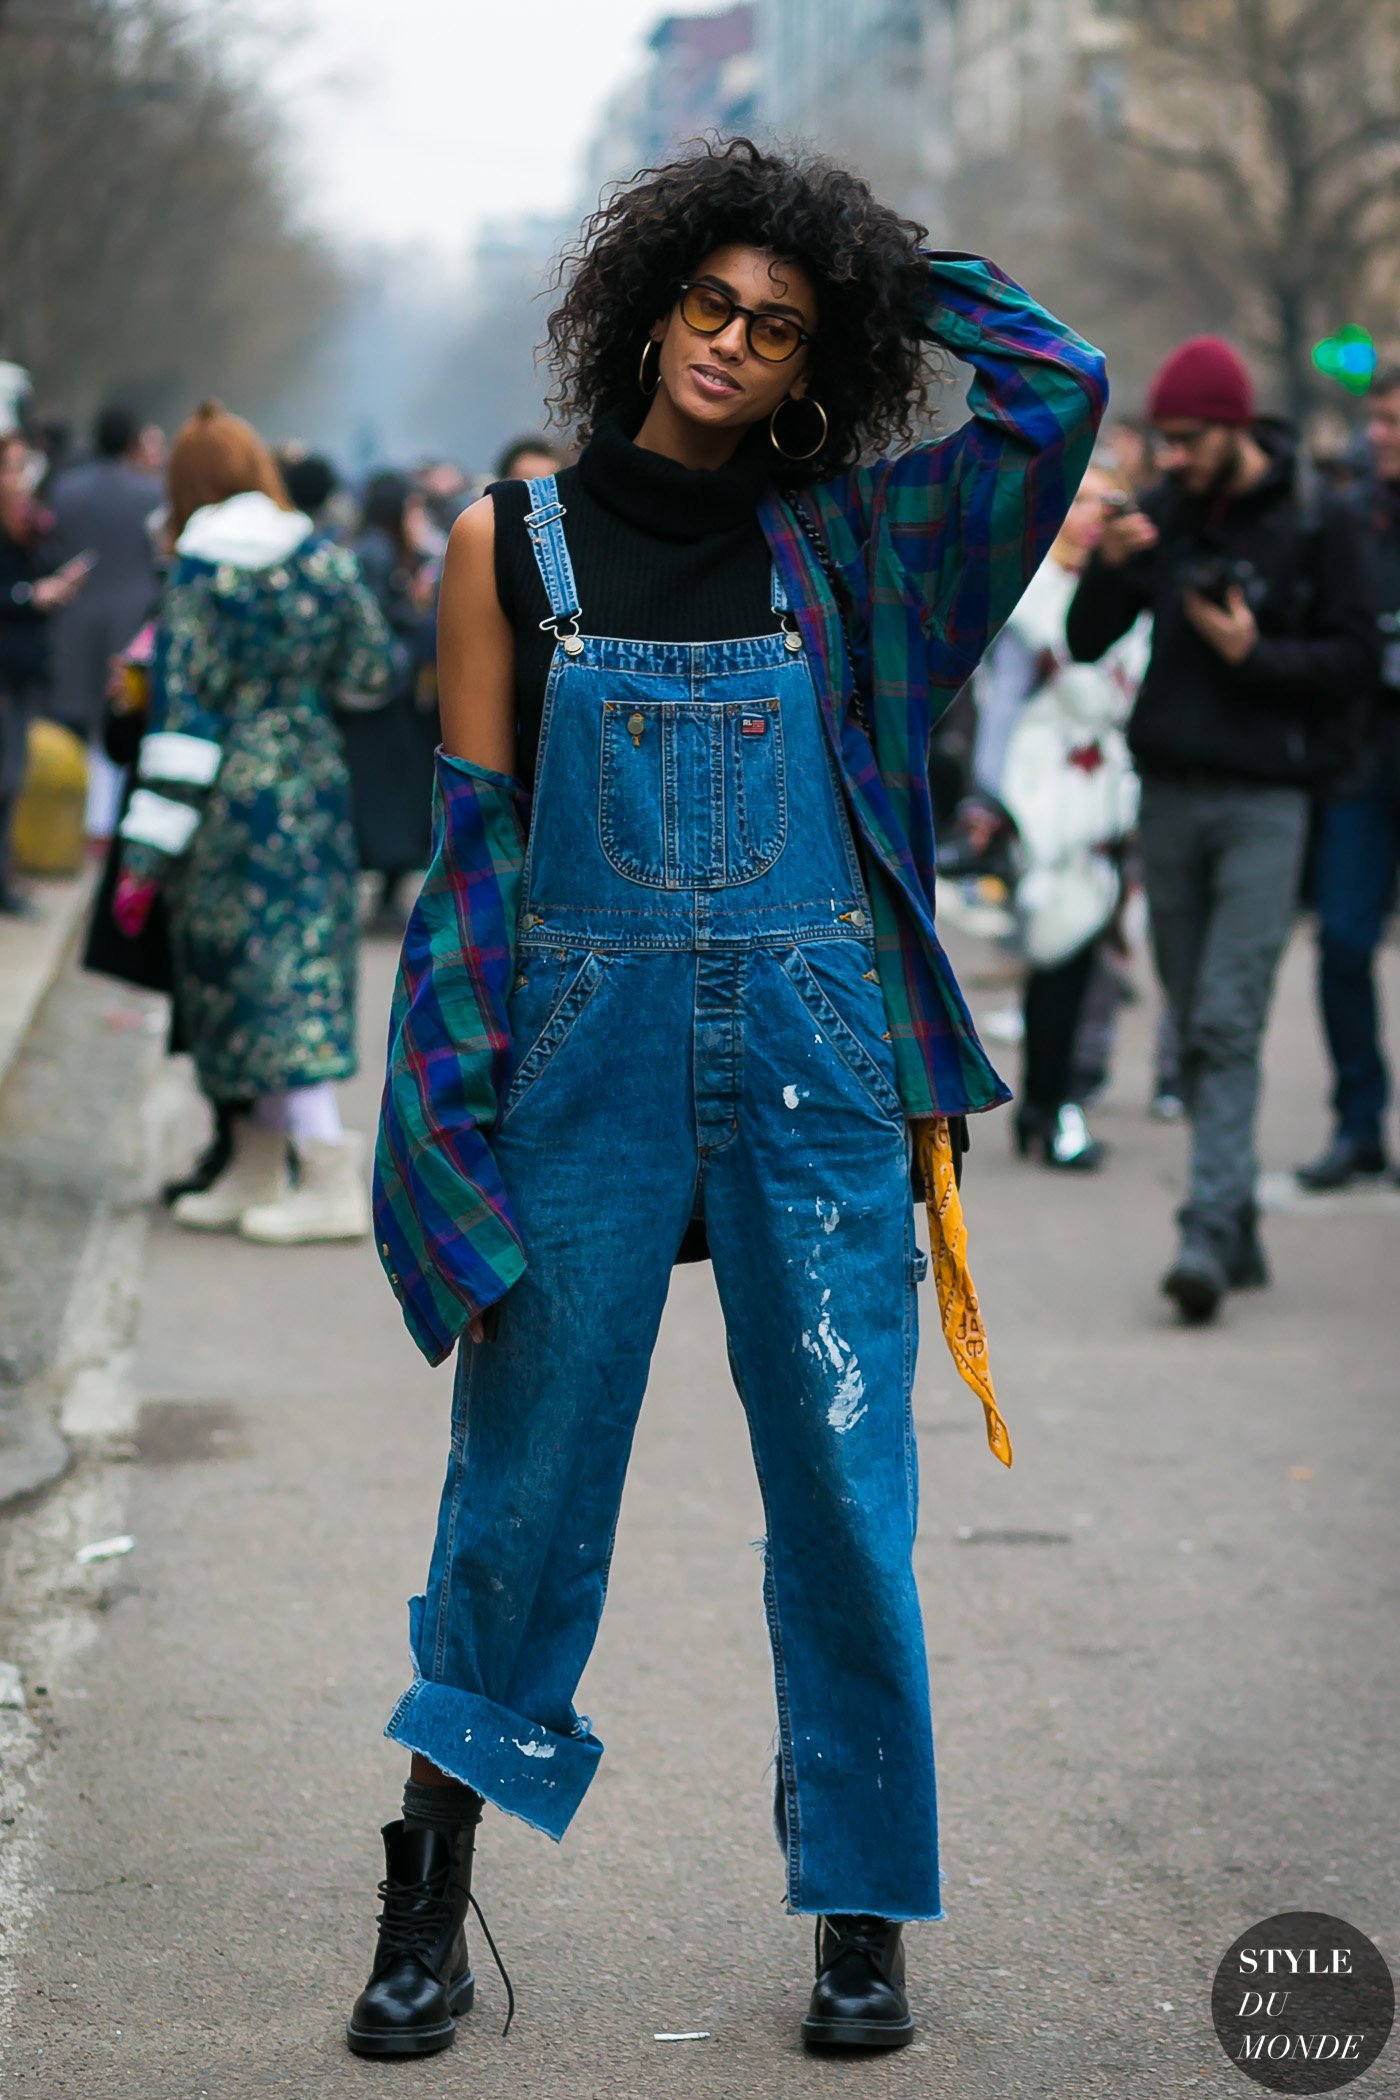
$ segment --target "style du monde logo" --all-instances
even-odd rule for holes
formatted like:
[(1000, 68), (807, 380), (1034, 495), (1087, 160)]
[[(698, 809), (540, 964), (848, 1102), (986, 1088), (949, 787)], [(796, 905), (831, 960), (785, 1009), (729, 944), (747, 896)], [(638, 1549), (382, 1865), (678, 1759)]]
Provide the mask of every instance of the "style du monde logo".
[(1242, 2073), (1272, 2091), (1299, 2095), (1330, 2093), (1358, 2078), (1374, 2064), (1389, 2039), (1395, 2011), (1394, 1985), (1388, 1966), (1373, 1941), (1346, 1921), (1321, 1912), (1280, 1913), (1250, 1928), (1235, 1941), (1217, 1967), (1212, 1993), (1212, 2017), (1221, 2048)]

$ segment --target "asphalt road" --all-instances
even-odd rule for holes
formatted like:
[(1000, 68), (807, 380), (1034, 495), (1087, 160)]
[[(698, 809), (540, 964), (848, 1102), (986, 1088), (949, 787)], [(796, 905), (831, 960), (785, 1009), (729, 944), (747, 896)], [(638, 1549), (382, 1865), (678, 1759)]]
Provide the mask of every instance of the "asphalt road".
[[(330, 2100), (396, 2090), (566, 2100), (901, 2094), (980, 2100), (1245, 2092), (1209, 2026), (1210, 1977), (1229, 1943), (1250, 1923), (1294, 1906), (1337, 1912), (1400, 1957), (1396, 1320), (1400, 1193), (1284, 1210), (1267, 1221), (1278, 1283), (1207, 1334), (1175, 1330), (1154, 1288), (1169, 1246), (1182, 1138), (1144, 1117), (1149, 1012), (1126, 1026), (1114, 1100), (1097, 1121), (1115, 1154), (1101, 1181), (1068, 1181), (1011, 1161), (1003, 1126), (978, 1137), (968, 1191), (975, 1260), (1017, 1459), (1009, 1476), (986, 1451), (977, 1402), (955, 1382), (928, 1315), (916, 1402), (924, 1492), (919, 1562), (935, 1688), (948, 1920), (910, 1934), (920, 2041), (889, 2061), (809, 2062), (796, 2043), (810, 1970), (810, 1923), (787, 1918), (767, 1810), (772, 1697), (759, 1596), (759, 1506), (707, 1269), (677, 1272), (629, 1483), (605, 1628), (581, 1698), (610, 1751), (564, 1848), (489, 1813), (477, 1884), (521, 2001), (510, 2039), (490, 1961), (455, 2050), (417, 2066), (356, 2063), (340, 2034), (372, 1946), (379, 1822), (395, 1812), (401, 1760), (378, 1732), (407, 1672), (404, 1598), (421, 1583), (445, 1449), (450, 1378), (419, 1363), (367, 1247), (274, 1251), (131, 1224), (112, 1258), (140, 1261), (140, 1326), (129, 1364), (95, 1346), (67, 1410), (80, 1460), (59, 1491), (1, 1524), (0, 1652), (22, 1665), (30, 1712), (0, 1714), (0, 2087), (23, 2100), (234, 2100), (276, 2090)], [(1266, 1159), (1279, 1170), (1320, 1135), (1323, 1086), (1300, 939), (1270, 1042)], [(370, 1127), (390, 952), (367, 951), (366, 1075), (350, 1093), (354, 1119)], [(102, 1023), (109, 999), (73, 1020), (90, 1073), (130, 1064), (131, 1033)], [(154, 1041), (143, 1065), (172, 1150), (192, 1136), (181, 1087), (155, 1065)], [(128, 1531), (135, 1550), (96, 1569), (73, 1564), (79, 1544)], [(1400, 2092), (1397, 2041), (1355, 2091)], [(971, 952), (974, 1003), (1003, 1004), (984, 950)]]

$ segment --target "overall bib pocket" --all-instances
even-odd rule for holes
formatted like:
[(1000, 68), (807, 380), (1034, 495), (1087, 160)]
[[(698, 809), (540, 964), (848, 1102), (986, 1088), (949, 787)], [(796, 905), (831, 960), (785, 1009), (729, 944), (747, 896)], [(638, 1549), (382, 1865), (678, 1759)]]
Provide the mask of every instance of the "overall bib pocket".
[(524, 980), (510, 1001), (510, 1018), (516, 1061), (497, 1124), (504, 1124), (550, 1066), (593, 997), (607, 970), (597, 954), (567, 955), (560, 970), (553, 968), (551, 954), (524, 952), (520, 961)]
[(604, 855), (615, 872), (642, 886), (660, 889), (715, 889), (748, 883), (768, 872), (783, 851), (789, 826), (782, 711), (777, 697), (764, 696), (749, 700), (706, 703), (608, 700), (600, 715), (599, 836)]

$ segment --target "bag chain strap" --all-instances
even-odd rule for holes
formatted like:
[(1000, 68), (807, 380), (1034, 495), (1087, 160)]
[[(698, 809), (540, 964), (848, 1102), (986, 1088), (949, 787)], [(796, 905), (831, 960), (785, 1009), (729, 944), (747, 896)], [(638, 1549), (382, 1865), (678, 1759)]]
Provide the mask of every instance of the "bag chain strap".
[[(854, 608), (848, 584), (836, 565), (819, 522), (796, 497), (791, 497), (792, 508), (813, 550), (837, 604), (853, 687), (853, 712), (873, 746), (874, 740), (867, 704), (857, 669), (851, 637), (850, 620)], [(952, 1151), (955, 1185), (961, 1188), (965, 1157), (971, 1146), (969, 1119), (965, 1114), (946, 1118)], [(910, 1165), (918, 1193), (920, 1176), (916, 1157)]]
[(793, 510), (832, 592), (839, 614), (847, 661), (851, 674), (853, 694), (853, 711), (858, 723), (873, 745), (873, 729), (868, 704), (857, 669), (852, 640), (851, 628), (854, 606), (849, 586), (837, 566), (819, 521), (797, 497), (791, 499)]

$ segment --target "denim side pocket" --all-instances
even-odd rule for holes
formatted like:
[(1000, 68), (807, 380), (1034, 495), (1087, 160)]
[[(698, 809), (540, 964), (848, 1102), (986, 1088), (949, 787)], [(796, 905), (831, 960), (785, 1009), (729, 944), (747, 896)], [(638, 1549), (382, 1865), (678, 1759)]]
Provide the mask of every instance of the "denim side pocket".
[[(888, 1058), (890, 1070), (886, 1071), (853, 1025), (844, 1018), (802, 950), (795, 949), (783, 960), (783, 969), (832, 1048), (881, 1114), (902, 1131), (907, 1127), (902, 1103), (893, 1078), (893, 1055)], [(869, 1033), (876, 1012), (860, 1016), (862, 1027)], [(884, 1020), (883, 1000), (879, 1000), (878, 1019)], [(849, 944), (825, 944), (832, 950)], [(885, 1048), (881, 1029), (880, 1048)]]
[(548, 1068), (588, 1005), (606, 973), (606, 966), (598, 956), (590, 952), (571, 976), (566, 970), (564, 987), (559, 991), (530, 1047), (516, 1067), (499, 1118), (499, 1124), (504, 1124)]

